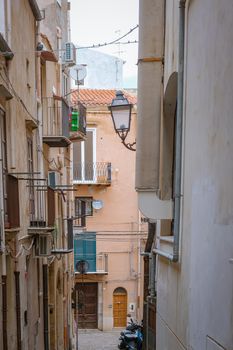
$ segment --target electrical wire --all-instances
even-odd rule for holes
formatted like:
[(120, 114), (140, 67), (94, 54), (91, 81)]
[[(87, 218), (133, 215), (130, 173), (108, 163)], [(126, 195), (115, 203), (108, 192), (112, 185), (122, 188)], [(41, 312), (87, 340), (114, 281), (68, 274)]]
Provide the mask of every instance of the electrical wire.
[[(9, 254), (11, 258), (16, 259), (20, 257), (22, 254), (23, 256), (24, 251), (30, 252), (33, 246), (35, 239), (33, 238), (31, 243), (30, 243), (29, 247), (26, 247), (22, 244), (20, 244), (20, 247), (18, 253), (15, 255), (14, 256), (13, 250), (8, 243), (8, 245), (6, 245), (5, 249), (8, 254)], [(31, 255), (31, 254), (32, 253), (28, 254)]]
[[(125, 44), (123, 45), (138, 43), (138, 41), (136, 40), (134, 41), (120, 42), (120, 40), (131, 34), (131, 33), (139, 27), (139, 25), (136, 25), (136, 26), (129, 30), (128, 32), (121, 36), (116, 39), (109, 42), (102, 43), (84, 46), (76, 46), (75, 49), (77, 50), (86, 49), (90, 49), (102, 47), (112, 45)], [(0, 55), (4, 55), (3, 56), (10, 54), (25, 53), (29, 53), (29, 51), (11, 51), (13, 52), (4, 51), (0, 51)], [(54, 52), (67, 51), (64, 49), (56, 49), (52, 50), (48, 50), (46, 51)], [(42, 52), (37, 50), (35, 51), (30, 51), (31, 52), (39, 53)]]
[(130, 34), (140, 26), (138, 25), (137, 25), (131, 29), (125, 34), (118, 38), (107, 43), (104, 43), (96, 45), (95, 44), (87, 46), (79, 47), (76, 48), (78, 49), (83, 49), (96, 48), (104, 46), (116, 44), (120, 44), (120, 42), (119, 41), (124, 38)]
[(53, 158), (50, 160), (46, 157), (41, 147), (38, 145), (37, 148), (38, 152), (42, 152), (41, 153), (43, 157), (48, 163), (50, 166), (53, 162), (55, 165), (56, 170), (60, 172), (60, 169), (57, 163), (56, 162), (55, 158)]
[[(10, 84), (11, 91), (18, 101), (22, 106), (27, 113), (32, 119), (32, 120), (36, 120), (35, 119), (29, 111), (26, 106), (23, 100), (22, 99), (15, 90), (12, 83), (11, 82), (6, 72), (5, 73), (6, 80), (0, 71), (0, 76), (5, 83), (6, 85)], [(5, 69), (4, 70), (5, 72)]]
[(95, 231), (85, 231), (79, 232), (76, 234), (85, 235), (85, 234), (88, 235), (88, 234), (91, 235), (93, 233), (103, 236), (103, 235), (108, 236), (112, 235), (111, 236), (115, 235), (119, 236), (119, 233), (122, 233), (122, 237), (126, 232), (128, 237), (129, 235), (138, 236), (143, 234), (147, 234), (148, 232), (149, 231), (127, 230), (108, 230), (110, 231), (106, 230), (97, 231), (99, 230)]

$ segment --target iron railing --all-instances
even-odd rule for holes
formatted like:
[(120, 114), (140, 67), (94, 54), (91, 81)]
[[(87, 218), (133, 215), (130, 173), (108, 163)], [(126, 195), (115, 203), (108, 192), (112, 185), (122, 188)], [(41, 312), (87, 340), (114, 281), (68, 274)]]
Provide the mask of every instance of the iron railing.
[[(70, 130), (70, 139), (72, 140), (83, 138), (86, 136), (86, 107), (79, 102), (77, 106), (78, 113), (77, 130), (75, 131)], [(71, 121), (70, 122), (71, 124)]]
[(99, 185), (102, 184), (107, 184), (105, 185), (111, 184), (111, 163), (109, 162), (79, 162), (74, 164), (73, 173), (73, 179), (74, 183), (83, 184), (95, 184)]
[(108, 254), (104, 253), (99, 253), (101, 254), (97, 254), (96, 259), (96, 271), (100, 273), (107, 273), (108, 271)]
[(55, 98), (43, 98), (42, 102), (43, 112), (43, 136), (64, 136), (68, 138), (69, 138), (69, 121), (70, 109), (68, 105), (63, 101), (54, 99)]
[(30, 207), (29, 206), (30, 227), (53, 227), (55, 223), (55, 197), (54, 190), (50, 188), (47, 189), (47, 191), (43, 190), (41, 190), (37, 187), (33, 188), (33, 187), (30, 189), (31, 193), (31, 199), (29, 203)]
[(84, 106), (80, 103), (78, 104), (79, 114), (79, 131), (85, 135), (86, 135), (86, 107)]

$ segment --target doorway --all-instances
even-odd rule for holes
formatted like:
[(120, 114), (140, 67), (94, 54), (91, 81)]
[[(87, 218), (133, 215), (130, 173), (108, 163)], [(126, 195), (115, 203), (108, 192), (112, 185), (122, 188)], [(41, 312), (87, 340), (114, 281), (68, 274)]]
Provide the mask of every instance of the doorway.
[(127, 292), (124, 288), (120, 287), (118, 288), (116, 288), (113, 293), (113, 326), (115, 327), (126, 327), (127, 319)]
[(97, 308), (98, 294), (98, 283), (79, 283), (75, 285), (78, 292), (78, 328), (83, 329), (96, 329), (97, 327), (97, 320), (98, 322), (97, 316), (98, 306)]

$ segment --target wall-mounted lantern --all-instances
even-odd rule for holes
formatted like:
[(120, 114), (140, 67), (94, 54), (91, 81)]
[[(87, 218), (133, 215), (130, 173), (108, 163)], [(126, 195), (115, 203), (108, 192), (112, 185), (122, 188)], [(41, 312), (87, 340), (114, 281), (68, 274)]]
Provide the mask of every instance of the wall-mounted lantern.
[(121, 138), (122, 142), (126, 148), (132, 151), (136, 151), (135, 144), (136, 146), (136, 141), (133, 143), (126, 143), (125, 140), (130, 130), (131, 118), (131, 113), (133, 105), (129, 103), (128, 99), (124, 97), (124, 95), (122, 91), (116, 91), (116, 96), (112, 101), (111, 105), (108, 107), (111, 112), (111, 114), (115, 131), (119, 136)]

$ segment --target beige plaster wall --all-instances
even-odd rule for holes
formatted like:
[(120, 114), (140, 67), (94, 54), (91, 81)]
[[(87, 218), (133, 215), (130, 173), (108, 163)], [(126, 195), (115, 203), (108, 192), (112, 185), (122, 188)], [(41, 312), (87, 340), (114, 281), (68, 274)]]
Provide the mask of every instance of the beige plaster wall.
[[(97, 255), (105, 252), (108, 256), (108, 274), (103, 277), (97, 277), (95, 281), (99, 281), (99, 296), (102, 300), (99, 304), (99, 328), (106, 330), (112, 329), (113, 325), (113, 292), (118, 287), (123, 287), (127, 290), (128, 298), (128, 309), (130, 303), (135, 303), (135, 312), (131, 313), (132, 317), (141, 319), (141, 310), (137, 309), (138, 301), (138, 297), (141, 292), (140, 278), (141, 274), (139, 267), (139, 237), (136, 236), (142, 228), (139, 222), (139, 217), (136, 193), (134, 189), (135, 159), (135, 153), (126, 149), (121, 143), (119, 138), (114, 132), (111, 117), (106, 107), (97, 107), (90, 110), (88, 108), (87, 127), (96, 128), (96, 160), (99, 162), (111, 162), (112, 168), (112, 180), (110, 186), (82, 185), (77, 186), (77, 191), (74, 196), (91, 196), (95, 199), (99, 199), (103, 201), (103, 208), (99, 210), (93, 210), (93, 216), (86, 218), (87, 225), (85, 230), (97, 232)], [(130, 143), (135, 140), (136, 114), (134, 111), (132, 119), (132, 127), (128, 137)], [(93, 277), (86, 276), (85, 281), (93, 281)]]
[[(232, 179), (233, 169), (230, 160), (233, 151), (232, 134), (232, 97), (231, 90), (233, 74), (231, 61), (232, 51), (232, 37), (231, 33), (233, 8), (232, 1), (193, 0), (186, 2), (185, 84), (183, 163), (183, 189), (181, 237), (181, 258), (179, 264), (169, 264), (162, 258), (158, 258), (157, 286), (158, 290), (157, 309), (157, 350), (172, 349), (190, 349), (195, 350), (218, 349), (233, 349), (232, 326), (232, 303), (233, 287), (232, 266), (229, 261), (232, 256), (233, 241), (232, 236)], [(171, 28), (177, 19), (173, 6), (178, 6), (178, 2), (167, 1), (167, 25), (169, 29), (166, 37), (167, 57), (165, 57), (165, 82), (174, 68), (173, 62), (174, 40)], [(167, 245), (164, 250), (171, 247)]]
[[(6, 113), (7, 148), (8, 162), (8, 172), (28, 172), (27, 153), (27, 135), (31, 136), (33, 140), (34, 171), (41, 171), (40, 177), (46, 177), (48, 169), (48, 160), (54, 157), (56, 161), (61, 160), (61, 180), (65, 185), (70, 180), (65, 168), (68, 164), (66, 158), (70, 159), (70, 153), (62, 149), (52, 151), (47, 149), (42, 153), (41, 111), (37, 112), (37, 103), (40, 107), (40, 102), (36, 97), (41, 95), (36, 89), (37, 84), (39, 63), (35, 55), (36, 37), (36, 24), (28, 0), (13, 1), (15, 6), (11, 6), (11, 48), (14, 53), (14, 58), (6, 64), (4, 59), (0, 58), (0, 73), (4, 78), (0, 77), (0, 83), (7, 86), (13, 95), (13, 99), (9, 101), (0, 100), (0, 107), (4, 109)], [(14, 277), (14, 270), (20, 271), (21, 329), (22, 349), (44, 349), (43, 318), (43, 297), (42, 264), (48, 261), (34, 258), (33, 249), (15, 258), (11, 257), (18, 252), (22, 241), (17, 240), (28, 234), (29, 218), (29, 203), (28, 199), (29, 193), (26, 180), (19, 180), (20, 213), (20, 227), (18, 232), (7, 233), (7, 243), (10, 243), (12, 254), (7, 256), (7, 289), (8, 307), (7, 311), (8, 321), (8, 350), (17, 349), (16, 338), (15, 282)], [(73, 330), (71, 310), (71, 299), (70, 295), (72, 286), (73, 264), (73, 258), (72, 254), (59, 261), (55, 261), (55, 280), (59, 268), (61, 269), (62, 291), (58, 296), (57, 323), (59, 327), (59, 349), (64, 349), (63, 339), (64, 329), (69, 324)], [(48, 63), (47, 70), (48, 89), (51, 97), (53, 85), (60, 93), (60, 76), (61, 70), (58, 65)], [(38, 129), (34, 130), (26, 126), (26, 120), (40, 121)], [(66, 246), (66, 233), (63, 229), (60, 242)], [(62, 221), (62, 215), (66, 216), (66, 209), (57, 213)], [(22, 242), (28, 249), (31, 239)], [(54, 290), (52, 286), (51, 288), (56, 296), (56, 284), (54, 281)], [(0, 327), (0, 338), (2, 342), (2, 327)], [(2, 325), (2, 312), (0, 312), (0, 321)], [(69, 320), (63, 316), (64, 314), (69, 315)], [(2, 261), (0, 261), (0, 271), (2, 271)], [(0, 341), (0, 349), (2, 344)], [(27, 323), (26, 318), (27, 311)]]

